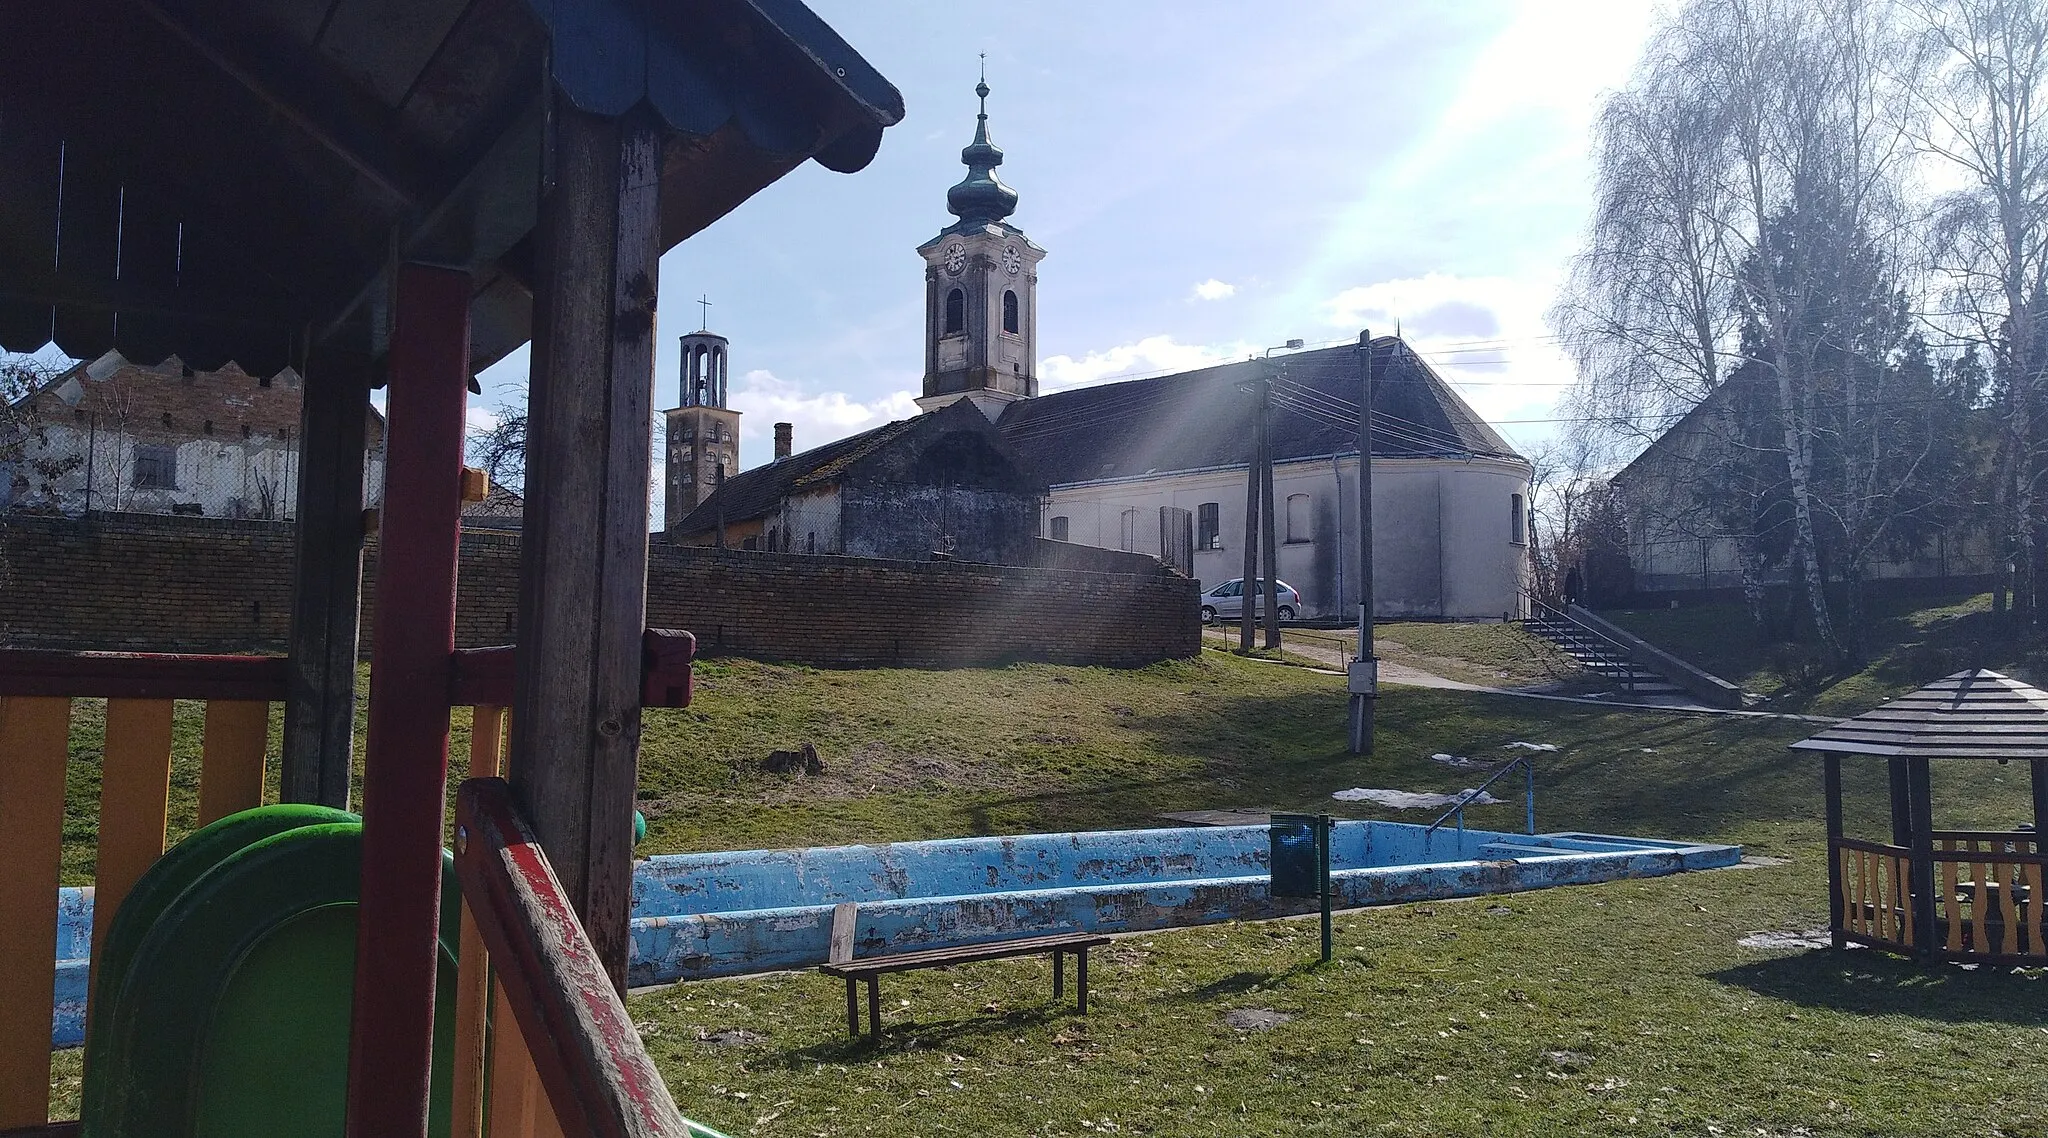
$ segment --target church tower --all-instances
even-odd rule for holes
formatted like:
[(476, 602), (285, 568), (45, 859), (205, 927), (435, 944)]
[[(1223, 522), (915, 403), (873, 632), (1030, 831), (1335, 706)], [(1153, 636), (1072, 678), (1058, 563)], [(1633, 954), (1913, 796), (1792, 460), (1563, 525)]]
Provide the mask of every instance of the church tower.
[(680, 406), (665, 412), (667, 449), (664, 507), (664, 527), (674, 529), (692, 509), (708, 497), (726, 477), (738, 472), (738, 432), (740, 412), (728, 408), (728, 339), (704, 330), (681, 337), (681, 379)]
[(974, 138), (961, 154), (969, 174), (947, 193), (947, 208), (959, 220), (917, 250), (927, 263), (927, 320), (924, 375), (919, 406), (929, 412), (966, 398), (993, 421), (1009, 403), (1036, 395), (1036, 268), (1046, 252), (1005, 220), (1015, 209), (1019, 196), (994, 173), (1004, 155), (989, 139), (986, 100), (990, 90), (984, 79), (975, 89), (982, 102)]

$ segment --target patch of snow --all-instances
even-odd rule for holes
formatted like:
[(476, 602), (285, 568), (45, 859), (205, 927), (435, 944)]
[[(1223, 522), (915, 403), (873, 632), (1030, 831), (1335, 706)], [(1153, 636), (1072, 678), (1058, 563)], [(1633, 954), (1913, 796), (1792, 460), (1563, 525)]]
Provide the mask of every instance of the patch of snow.
[(1367, 801), (1397, 809), (1438, 809), (1462, 803), (1468, 805), (1485, 805), (1502, 804), (1503, 800), (1486, 793), (1467, 788), (1455, 794), (1432, 793), (1370, 788), (1353, 788), (1332, 793), (1333, 798), (1342, 801)]
[(1818, 949), (1829, 948), (1832, 942), (1829, 930), (1824, 927), (1802, 931), (1754, 932), (1739, 939), (1737, 943), (1743, 947), (1763, 949)]
[(1446, 753), (1436, 753), (1431, 756), (1432, 761), (1458, 769), (1487, 769), (1497, 764)]
[(1292, 1013), (1260, 1008), (1235, 1009), (1224, 1014), (1223, 1021), (1238, 1031), (1267, 1031), (1289, 1022), (1295, 1017)]
[(1536, 752), (1555, 752), (1559, 750), (1558, 746), (1554, 744), (1518, 741), (1503, 744), (1503, 749), (1524, 749)]

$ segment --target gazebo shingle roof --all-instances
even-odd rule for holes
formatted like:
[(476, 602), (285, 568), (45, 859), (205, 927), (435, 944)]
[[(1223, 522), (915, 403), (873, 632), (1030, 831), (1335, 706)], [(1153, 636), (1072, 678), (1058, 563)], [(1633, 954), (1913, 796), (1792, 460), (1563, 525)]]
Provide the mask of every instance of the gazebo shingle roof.
[(1795, 749), (1900, 757), (1931, 758), (2048, 759), (2048, 693), (1989, 669), (1972, 669), (1954, 674), (1791, 745)]

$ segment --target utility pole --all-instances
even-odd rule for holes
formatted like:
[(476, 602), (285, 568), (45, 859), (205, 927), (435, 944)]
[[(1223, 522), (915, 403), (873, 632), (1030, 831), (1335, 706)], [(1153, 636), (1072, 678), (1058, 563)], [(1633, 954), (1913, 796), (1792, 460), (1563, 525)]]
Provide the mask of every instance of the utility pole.
[(1264, 647), (1277, 650), (1281, 647), (1277, 594), (1278, 587), (1275, 494), (1273, 482), (1273, 457), (1270, 433), (1271, 408), (1269, 376), (1263, 369), (1258, 380), (1257, 438), (1259, 487), (1262, 501), (1260, 516), (1263, 533), (1261, 592), (1265, 628)]
[[(1258, 570), (1259, 514), (1261, 487), (1259, 476), (1263, 430), (1255, 428), (1251, 454), (1247, 469), (1245, 519), (1240, 596), (1240, 652), (1249, 653), (1254, 645), (1255, 602), (1256, 596), (1254, 591)], [(1254, 391), (1254, 401), (1259, 401), (1258, 393)]]
[(1347, 687), (1350, 694), (1350, 749), (1353, 754), (1372, 754), (1374, 738), (1374, 704), (1377, 694), (1377, 661), (1374, 654), (1373, 625), (1375, 598), (1373, 547), (1371, 416), (1375, 384), (1380, 366), (1380, 353), (1374, 349), (1369, 330), (1360, 331), (1358, 346), (1361, 370), (1361, 392), (1358, 433), (1359, 472), (1360, 596), (1357, 659), (1349, 666)]
[[(1270, 418), (1270, 357), (1273, 351), (1301, 349), (1304, 340), (1290, 339), (1259, 356), (1257, 371), (1251, 388), (1254, 446), (1247, 473), (1247, 501), (1243, 585), (1241, 595), (1240, 651), (1249, 652), (1253, 644), (1254, 605), (1263, 597), (1267, 648), (1281, 647), (1278, 625), (1276, 525), (1270, 439), (1267, 425)], [(1260, 576), (1257, 549), (1260, 538), (1261, 498), (1263, 503), (1266, 589), (1259, 588)]]

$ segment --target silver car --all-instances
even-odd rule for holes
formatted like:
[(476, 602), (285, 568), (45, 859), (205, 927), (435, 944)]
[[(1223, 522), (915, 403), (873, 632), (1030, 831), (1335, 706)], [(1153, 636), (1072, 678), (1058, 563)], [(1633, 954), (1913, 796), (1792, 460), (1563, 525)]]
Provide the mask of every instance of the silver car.
[[(1236, 578), (1222, 583), (1203, 595), (1200, 612), (1203, 624), (1213, 623), (1219, 619), (1237, 619), (1241, 617), (1245, 591), (1244, 578)], [(1301, 608), (1300, 594), (1284, 581), (1277, 581), (1278, 617), (1281, 622), (1294, 621)], [(1263, 602), (1255, 599), (1254, 618), (1260, 620)], [(1262, 590), (1265, 582), (1260, 578), (1257, 588)]]

